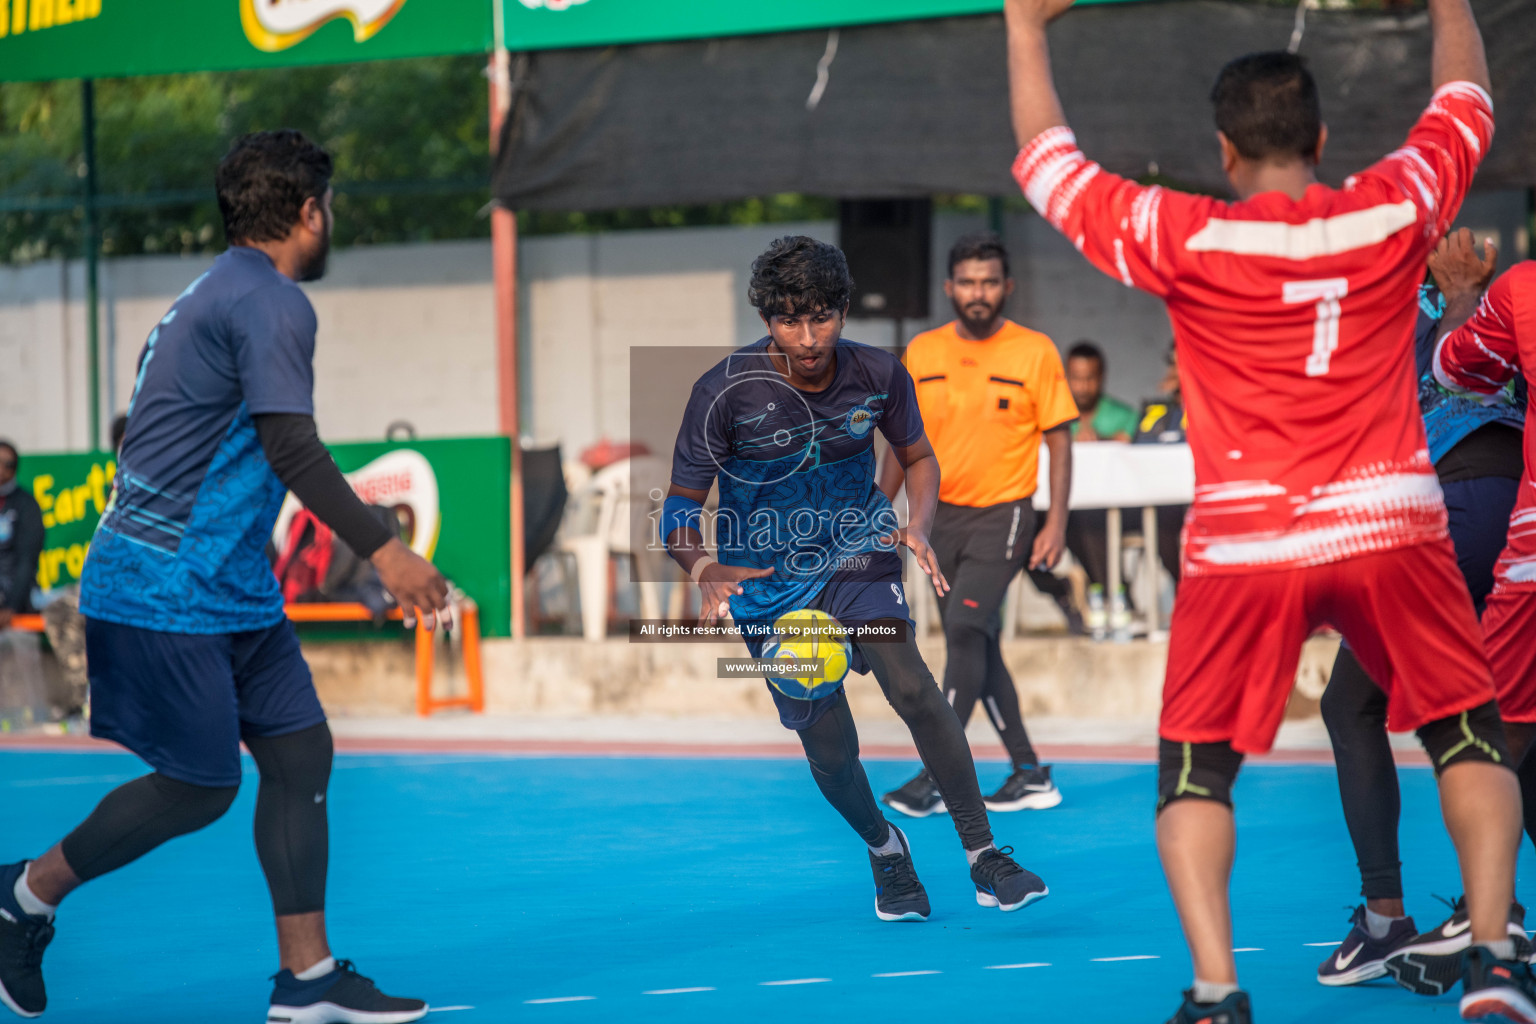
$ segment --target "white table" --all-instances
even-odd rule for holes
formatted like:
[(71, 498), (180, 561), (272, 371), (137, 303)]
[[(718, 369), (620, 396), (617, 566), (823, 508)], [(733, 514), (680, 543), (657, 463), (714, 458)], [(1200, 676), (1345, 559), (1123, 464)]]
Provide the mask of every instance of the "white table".
[[(1159, 636), (1161, 629), (1157, 583), (1158, 556), (1156, 510), (1157, 506), (1190, 504), (1194, 496), (1194, 474), (1192, 456), (1187, 444), (1134, 444), (1106, 441), (1074, 442), (1070, 509), (1106, 509), (1108, 562), (1105, 600), (1110, 601), (1121, 587), (1122, 524), (1121, 508), (1141, 507), (1146, 572), (1141, 573), (1143, 583), (1140, 604), (1145, 616), (1149, 636)], [(1038, 486), (1033, 502), (1037, 511), (1049, 509), (1049, 450), (1041, 444)]]

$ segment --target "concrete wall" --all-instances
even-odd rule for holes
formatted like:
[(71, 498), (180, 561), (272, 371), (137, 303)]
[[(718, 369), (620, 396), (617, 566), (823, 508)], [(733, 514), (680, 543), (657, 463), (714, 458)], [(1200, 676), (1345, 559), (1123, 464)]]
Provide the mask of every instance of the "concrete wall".
[[(675, 229), (529, 238), (520, 247), (525, 433), (542, 440), (559, 440), (572, 455), (600, 438), (629, 438), (629, 359), (632, 348), (647, 346), (736, 346), (762, 336), (761, 323), (744, 298), (749, 264), (774, 236), (798, 232), (835, 240), (834, 222), (760, 226)], [(321, 320), (317, 357), (317, 414), (323, 435), (332, 440), (375, 439), (397, 418), (412, 422), (422, 436), (491, 433), (497, 426), (489, 243), (460, 242), (358, 248), (335, 253), (326, 279), (307, 286)], [(0, 436), (13, 437), (24, 450), (66, 450), (89, 446), (83, 272), (78, 262), (0, 268)], [(1080, 338), (1095, 339), (1108, 354), (1110, 392), (1134, 404), (1155, 391), (1171, 334), (1161, 303), (1097, 273), (1062, 239), (1034, 215), (1017, 215), (1005, 225), (1018, 285), (1008, 313), (1053, 337), (1063, 349)], [(102, 267), (103, 426), (127, 404), (143, 339), (184, 287), (208, 266), (207, 258), (139, 257), (105, 261)], [(1522, 194), (1498, 194), (1469, 201), (1463, 221), (1501, 236), (1506, 267), (1525, 250)], [(956, 236), (983, 227), (982, 218), (940, 214), (933, 225), (931, 316), (900, 324), (901, 339), (951, 318), (942, 290), (945, 255)], [(898, 327), (890, 321), (854, 319), (845, 332), (851, 339), (889, 347), (898, 344)]]

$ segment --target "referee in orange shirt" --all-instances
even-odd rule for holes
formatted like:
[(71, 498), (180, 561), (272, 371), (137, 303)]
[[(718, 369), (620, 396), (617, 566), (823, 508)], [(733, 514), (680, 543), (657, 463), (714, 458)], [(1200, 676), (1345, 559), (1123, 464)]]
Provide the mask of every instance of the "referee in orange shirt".
[[(1007, 320), (1001, 313), (1014, 288), (1006, 250), (995, 233), (963, 236), (950, 251), (945, 289), (957, 313), (956, 321), (913, 338), (903, 359), (915, 382), (921, 415), (942, 469), (939, 499), (930, 541), (952, 589), (938, 599), (948, 648), (942, 687), (963, 725), (981, 698), (1013, 764), (1011, 775), (985, 802), (990, 812), (1050, 808), (1062, 801), (1048, 767), (1040, 764), (1025, 729), (1015, 688), (1000, 649), (1001, 609), (1010, 581), (1022, 568), (1053, 568), (1063, 551), (1071, 472), (1070, 425), (1079, 415), (1052, 339)], [(897, 811), (919, 817), (946, 810), (928, 769), (882, 799)], [(1037, 486), (1038, 453), (1042, 437), (1050, 452), (1051, 507), (1037, 536), (1032, 498)], [(902, 485), (902, 468), (887, 457), (879, 480), (882, 490), (892, 498)]]

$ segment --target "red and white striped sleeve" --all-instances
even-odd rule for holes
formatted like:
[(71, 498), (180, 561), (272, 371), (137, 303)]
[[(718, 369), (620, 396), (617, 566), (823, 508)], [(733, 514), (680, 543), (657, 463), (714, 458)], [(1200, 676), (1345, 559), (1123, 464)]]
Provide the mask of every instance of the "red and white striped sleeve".
[[(1431, 365), (1437, 382), (1451, 391), (1496, 396), (1521, 370), (1516, 308), (1517, 290), (1530, 290), (1536, 298), (1536, 262), (1526, 261), (1502, 275), (1484, 295), (1474, 316), (1439, 341)], [(1527, 339), (1528, 346), (1536, 343), (1534, 339)]]
[(1476, 84), (1464, 81), (1448, 83), (1436, 91), (1430, 103), (1411, 130), (1404, 145), (1346, 183), (1346, 188), (1363, 177), (1387, 178), (1417, 209), (1426, 239), (1433, 243), (1446, 233), (1459, 210), (1478, 167), (1492, 143), (1494, 128), (1492, 101), (1488, 93)]
[(1178, 244), (1171, 231), (1171, 220), (1187, 221), (1172, 214), (1175, 202), (1194, 198), (1156, 186), (1144, 186), (1111, 173), (1084, 157), (1070, 128), (1061, 125), (1041, 133), (1019, 153), (1012, 171), (1028, 201), (1045, 219), (1066, 236), (1095, 267), (1126, 284), (1165, 297), (1171, 287)]

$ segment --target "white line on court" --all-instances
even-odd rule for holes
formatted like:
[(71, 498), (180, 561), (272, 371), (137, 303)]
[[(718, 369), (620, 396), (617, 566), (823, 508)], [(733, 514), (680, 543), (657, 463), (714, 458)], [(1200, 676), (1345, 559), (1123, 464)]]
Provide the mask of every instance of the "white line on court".
[(769, 981), (758, 983), (762, 986), (772, 987), (777, 986), (789, 986), (822, 983), (827, 983), (832, 980), (828, 978), (803, 978), (799, 979), (792, 979)]
[(1159, 959), (1160, 957), (1156, 955), (1131, 955), (1127, 956), (1092, 958), (1090, 962), (1120, 962)]
[(476, 1008), (470, 1005), (457, 1005), (455, 1006), (442, 1006), (444, 1007), (429, 1006), (429, 1013), (438, 1013), (458, 1011), (470, 1011)]
[(553, 1004), (596, 1000), (595, 996), (569, 996), (565, 997), (558, 997), (524, 1000), (525, 1004), (532, 1005)]
[(1242, 948), (1235, 948), (1231, 951), (1234, 953), (1238, 953), (1257, 952), (1264, 951), (1263, 948), (1255, 947), (1244, 947)]
[(1303, 945), (1307, 947), (1331, 947), (1339, 945), (1339, 940), (1331, 940), (1333, 941), (1321, 942), (1316, 942), (1304, 943)]
[(990, 970), (1008, 970), (1034, 968), (1051, 967), (1050, 963), (1019, 963), (1015, 964), (990, 965), (984, 968)]
[(871, 977), (876, 978), (890, 978), (935, 975), (942, 973), (940, 970), (912, 970), (914, 971), (887, 972), (872, 974)]
[(717, 991), (714, 987), (698, 986), (700, 987), (688, 987), (645, 991), (641, 994), (648, 995), (667, 995)]

